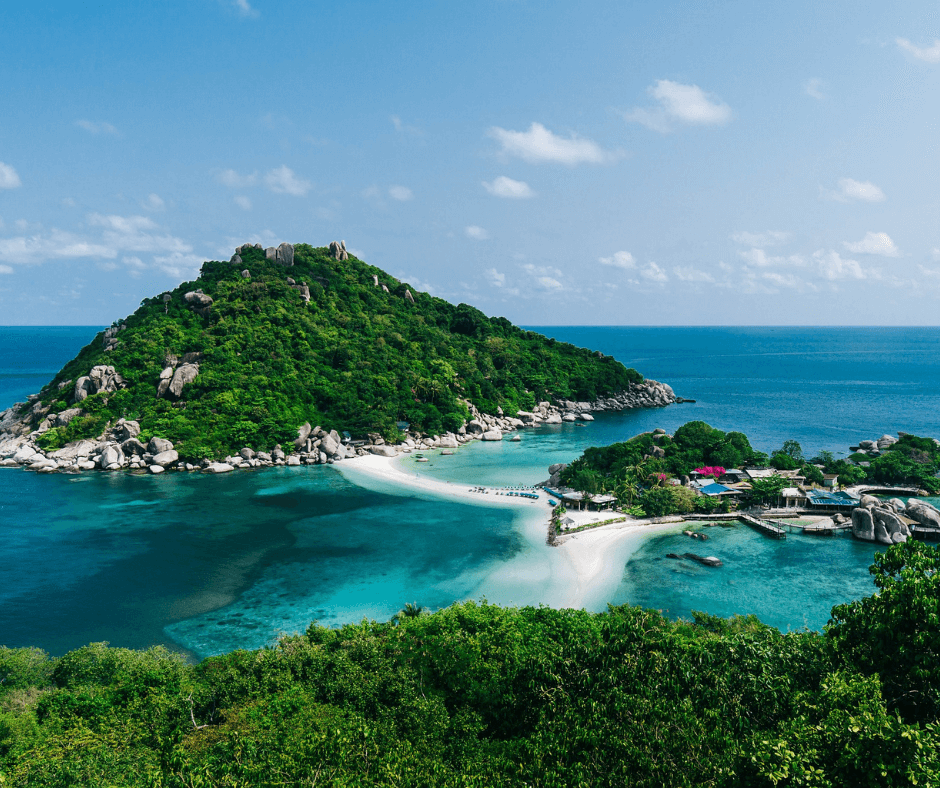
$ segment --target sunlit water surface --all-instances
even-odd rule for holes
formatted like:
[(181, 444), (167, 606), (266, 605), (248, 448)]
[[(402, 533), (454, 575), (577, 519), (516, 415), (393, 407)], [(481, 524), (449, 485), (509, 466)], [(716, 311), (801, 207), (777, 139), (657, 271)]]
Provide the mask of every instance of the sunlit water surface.
[[(56, 654), (94, 640), (135, 647), (162, 642), (200, 656), (270, 643), (281, 632), (301, 631), (313, 620), (332, 625), (367, 618), (386, 619), (409, 601), (437, 608), (465, 598), (530, 605), (555, 598), (561, 578), (550, 570), (558, 555), (542, 543), (540, 513), (507, 511), (359, 487), (328, 466), (232, 474), (222, 477), (170, 474), (155, 477), (124, 474), (44, 475), (0, 468), (0, 645), (37, 645)], [(809, 453), (822, 448), (845, 452), (851, 442), (898, 430), (940, 436), (940, 332), (934, 329), (555, 329), (543, 331), (609, 353), (698, 402), (656, 410), (601, 415), (585, 427), (566, 425), (523, 432), (521, 442), (475, 444), (446, 457), (433, 452), (425, 465), (402, 458), (403, 467), (462, 484), (533, 484), (546, 478), (548, 464), (571, 461), (585, 446), (606, 444), (660, 426), (670, 431), (692, 418), (749, 434), (756, 448), (768, 451), (795, 437)], [(606, 602), (640, 604), (683, 617), (694, 609), (721, 615), (752, 613), (783, 629), (823, 626), (832, 606), (872, 592), (868, 568), (875, 550), (848, 537), (768, 539), (744, 526), (708, 529), (705, 544), (675, 533), (652, 535), (626, 563), (621, 584)], [(87, 328), (0, 328), (0, 409), (40, 388), (96, 331)], [(723, 558), (720, 570), (665, 558), (665, 553), (691, 552)]]

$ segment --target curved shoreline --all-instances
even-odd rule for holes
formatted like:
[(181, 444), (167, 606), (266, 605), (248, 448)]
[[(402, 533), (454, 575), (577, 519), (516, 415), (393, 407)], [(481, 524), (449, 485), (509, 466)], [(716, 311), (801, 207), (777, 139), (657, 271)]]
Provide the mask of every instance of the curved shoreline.
[[(520, 566), (513, 566), (513, 560), (497, 567), (487, 579), (495, 586), (511, 585), (518, 573), (534, 574), (530, 581), (543, 588), (544, 597), (532, 602), (559, 608), (603, 609), (620, 583), (625, 565), (647, 535), (683, 527), (682, 523), (651, 524), (643, 521), (610, 524), (562, 537), (556, 547), (547, 546), (544, 539), (551, 511), (547, 504), (550, 496), (538, 489), (538, 500), (495, 495), (493, 489), (486, 495), (471, 491), (467, 484), (446, 482), (404, 470), (396, 459), (367, 454), (332, 466), (352, 482), (370, 489), (396, 488), (399, 494), (418, 493), (474, 505), (512, 508), (519, 512), (518, 528), (527, 543), (527, 558), (538, 557), (538, 566), (522, 565), (526, 557), (519, 557)], [(482, 595), (494, 599), (489, 590), (481, 585)]]

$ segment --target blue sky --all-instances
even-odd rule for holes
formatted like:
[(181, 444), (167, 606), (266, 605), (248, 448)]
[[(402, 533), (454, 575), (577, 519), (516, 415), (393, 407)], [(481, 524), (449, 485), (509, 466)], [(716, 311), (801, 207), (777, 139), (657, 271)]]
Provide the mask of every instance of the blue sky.
[(4, 44), (0, 59), (0, 324), (106, 324), (131, 312), (142, 299), (194, 276), (203, 259), (225, 259), (244, 241), (327, 243), (342, 238), (357, 255), (424, 290), (524, 324), (694, 325), (705, 324), (936, 324), (940, 276), (940, 19), (934, 2), (793, 2), (769, 8), (754, 2), (553, 2), (549, 0), (483, 0), (479, 2), (276, 2), (272, 0), (182, 0), (157, 3), (7, 3), (0, 7)]

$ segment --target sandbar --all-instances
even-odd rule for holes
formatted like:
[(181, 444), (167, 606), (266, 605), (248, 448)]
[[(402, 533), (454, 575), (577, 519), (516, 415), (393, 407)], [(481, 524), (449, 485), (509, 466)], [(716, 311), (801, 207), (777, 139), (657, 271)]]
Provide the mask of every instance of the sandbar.
[[(366, 455), (343, 461), (332, 466), (353, 482), (368, 489), (401, 494), (406, 491), (482, 506), (511, 507), (519, 512), (518, 528), (527, 542), (527, 549), (520, 555), (496, 567), (488, 577), (482, 580), (479, 591), (491, 601), (509, 604), (545, 604), (558, 608), (603, 610), (621, 582), (625, 565), (647, 536), (653, 533), (683, 528), (683, 524), (678, 522), (652, 524), (643, 520), (631, 520), (602, 526), (560, 537), (558, 546), (552, 547), (545, 544), (551, 511), (548, 494), (538, 489), (531, 491), (540, 497), (531, 499), (496, 494), (497, 490), (490, 488), (487, 494), (475, 491), (472, 485), (442, 481), (408, 470), (400, 457), (392, 458)], [(615, 513), (573, 512), (569, 514), (577, 525), (617, 517)], [(527, 588), (538, 598), (525, 598)]]

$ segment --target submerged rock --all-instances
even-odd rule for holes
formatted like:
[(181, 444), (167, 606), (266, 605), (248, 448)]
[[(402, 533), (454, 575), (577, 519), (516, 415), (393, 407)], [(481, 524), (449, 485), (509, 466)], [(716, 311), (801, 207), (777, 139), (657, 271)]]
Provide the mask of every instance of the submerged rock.
[(685, 553), (683, 557), (697, 562), (703, 565), (711, 567), (719, 567), (723, 566), (723, 562), (715, 556), (703, 557), (693, 553)]

